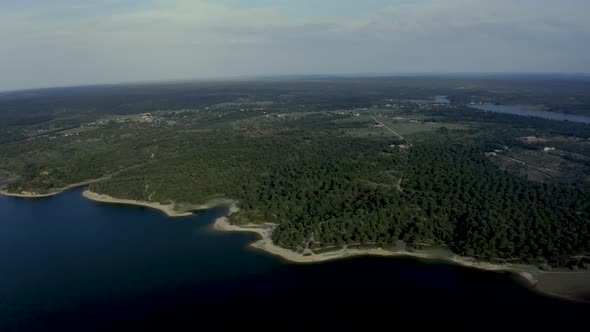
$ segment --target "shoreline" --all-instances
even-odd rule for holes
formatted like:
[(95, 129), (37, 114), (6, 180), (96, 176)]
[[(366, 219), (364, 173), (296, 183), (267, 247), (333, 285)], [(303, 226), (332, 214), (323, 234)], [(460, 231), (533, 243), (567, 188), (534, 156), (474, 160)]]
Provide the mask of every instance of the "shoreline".
[(393, 251), (381, 248), (357, 249), (353, 249), (345, 248), (337, 250), (320, 253), (312, 253), (306, 255), (275, 245), (272, 241), (269, 228), (263, 228), (253, 224), (242, 226), (230, 224), (227, 217), (222, 217), (215, 220), (213, 227), (215, 230), (222, 231), (251, 232), (259, 234), (262, 238), (250, 244), (250, 246), (266, 251), (274, 255), (279, 256), (288, 261), (296, 263), (312, 263), (323, 262), (336, 259), (348, 258), (357, 256), (414, 257), (418, 258), (448, 261), (463, 266), (476, 268), (489, 271), (500, 271), (523, 273), (520, 275), (531, 283), (536, 281), (532, 273), (527, 271), (516, 269), (507, 265), (503, 265), (484, 262), (478, 262), (473, 259), (459, 256), (445, 257), (434, 255), (424, 252), (412, 252), (403, 250), (397, 251)]
[[(472, 258), (457, 256), (445, 257), (424, 252), (412, 252), (403, 250), (393, 251), (381, 248), (357, 249), (353, 249), (345, 248), (328, 252), (303, 254), (276, 245), (272, 242), (271, 233), (271, 227), (274, 224), (266, 224), (267, 228), (260, 227), (260, 225), (252, 224), (241, 226), (230, 224), (227, 215), (216, 219), (213, 225), (213, 229), (218, 231), (251, 232), (260, 235), (262, 238), (250, 244), (251, 247), (259, 249), (294, 263), (315, 263), (338, 259), (362, 256), (403, 257), (411, 257), (434, 260), (440, 260), (467, 267), (475, 268), (488, 271), (505, 272), (511, 272), (516, 274), (526, 280), (529, 284), (534, 286), (537, 281), (534, 274), (534, 267), (529, 270), (521, 269), (505, 264), (497, 264), (476, 261)], [(239, 211), (238, 207), (234, 205), (228, 216)]]
[(181, 217), (190, 216), (194, 214), (192, 211), (196, 211), (209, 209), (220, 206), (228, 206), (230, 214), (235, 212), (236, 206), (234, 201), (226, 199), (213, 199), (204, 204), (198, 205), (190, 205), (185, 208), (180, 208), (176, 203), (167, 204), (163, 204), (159, 202), (145, 201), (126, 199), (122, 199), (110, 196), (111, 195), (97, 193), (90, 190), (89, 188), (83, 191), (82, 196), (88, 199), (99, 203), (116, 204), (129, 205), (145, 207), (161, 211), (169, 217)]
[(176, 205), (174, 204), (165, 205), (158, 202), (141, 201), (137, 200), (123, 199), (116, 198), (105, 194), (100, 194), (87, 189), (81, 194), (86, 198), (93, 201), (101, 203), (118, 204), (141, 206), (158, 210), (164, 213), (170, 217), (180, 217), (189, 216), (193, 214), (192, 212), (182, 212), (176, 210)]
[(9, 192), (4, 189), (0, 189), (0, 195), (12, 197), (25, 198), (41, 198), (55, 196), (60, 194), (68, 190), (88, 185), (102, 180), (102, 179), (93, 179), (80, 182), (69, 185), (68, 186), (45, 193), (40, 193), (42, 194), (36, 192), (22, 191), (18, 193)]
[(49, 197), (57, 195), (61, 193), (63, 193), (63, 191), (51, 192), (52, 193), (41, 194), (34, 192), (23, 191), (19, 193), (14, 193), (8, 192), (2, 189), (1, 191), (0, 189), (0, 195), (12, 197), (23, 198), (40, 198)]
[(240, 210), (234, 205), (227, 216), (217, 218), (212, 226), (213, 230), (218, 231), (241, 232), (249, 232), (258, 234), (261, 238), (250, 243), (250, 247), (264, 251), (292, 263), (307, 264), (319, 263), (334, 260), (365, 256), (390, 257), (410, 257), (419, 259), (449, 263), (468, 268), (472, 268), (492, 272), (509, 272), (532, 290), (543, 295), (569, 301), (588, 303), (588, 301), (580, 298), (565, 289), (561, 291), (554, 291), (547, 289), (540, 281), (544, 273), (535, 267), (526, 265), (497, 264), (480, 261), (468, 257), (456, 256), (447, 257), (419, 251), (413, 252), (404, 250), (394, 251), (381, 248), (357, 249), (346, 248), (320, 253), (310, 253), (306, 255), (275, 245), (271, 238), (271, 228), (275, 224), (262, 224), (268, 227), (263, 227), (259, 224), (248, 224), (240, 226), (229, 223), (228, 216)]
[(347, 258), (367, 256), (388, 257), (409, 257), (453, 264), (463, 267), (492, 272), (503, 272), (510, 273), (522, 283), (533, 291), (546, 296), (564, 300), (585, 303), (590, 303), (567, 291), (567, 287), (561, 291), (555, 291), (548, 289), (539, 282), (544, 273), (536, 267), (528, 265), (499, 264), (477, 261), (473, 258), (453, 255), (447, 257), (426, 252), (401, 250), (395, 251), (381, 248), (353, 249), (347, 248), (319, 253), (312, 253), (311, 251), (307, 254), (298, 253), (292, 250), (280, 247), (272, 242), (271, 233), (271, 227), (275, 225), (267, 223), (264, 227), (259, 224), (234, 225), (229, 223), (228, 217), (233, 213), (239, 212), (239, 208), (235, 204), (230, 207), (230, 213), (226, 216), (217, 218), (211, 227), (214, 231), (237, 232), (247, 232), (259, 234), (260, 239), (250, 243), (250, 247), (267, 252), (272, 255), (277, 256), (291, 263), (302, 264), (312, 264)]
[[(125, 168), (99, 178), (91, 179), (68, 185), (62, 188), (55, 189), (51, 190), (46, 193), (41, 193), (26, 191), (22, 191), (18, 193), (8, 192), (2, 187), (0, 187), (0, 195), (22, 198), (40, 198), (53, 196), (58, 195), (68, 190), (84, 186), (104, 180), (109, 179), (116, 174), (117, 174), (141, 165), (137, 165)], [(3, 183), (7, 184), (19, 178), (19, 176), (16, 176)]]
[[(236, 225), (229, 223), (229, 216), (240, 211), (235, 201), (227, 199), (213, 199), (207, 203), (200, 205), (192, 205), (179, 209), (177, 203), (165, 204), (154, 202), (115, 198), (109, 195), (96, 193), (86, 188), (82, 194), (85, 198), (100, 203), (130, 205), (145, 207), (158, 210), (164, 213), (169, 217), (182, 217), (194, 215), (192, 211), (204, 210), (220, 206), (227, 206), (229, 210), (227, 215), (216, 219), (211, 227), (215, 231), (249, 232), (258, 234), (261, 238), (249, 244), (253, 248), (264, 251), (292, 263), (304, 264), (319, 263), (334, 260), (365, 256), (392, 257), (410, 257), (427, 260), (444, 262), (458, 265), (464, 267), (494, 272), (507, 272), (513, 274), (534, 291), (547, 296), (578, 302), (589, 303), (588, 300), (581, 299), (570, 292), (567, 287), (559, 291), (546, 289), (541, 281), (545, 273), (537, 268), (525, 265), (497, 264), (475, 260), (469, 257), (455, 256), (447, 256), (425, 252), (400, 250), (396, 251), (379, 248), (355, 249), (347, 248), (319, 253), (310, 252), (303, 254), (275, 245), (272, 241), (271, 235), (274, 224), (267, 223), (257, 224)], [(97, 180), (90, 180), (83, 183), (74, 184), (54, 192), (43, 194), (25, 192), (21, 193), (10, 193), (0, 190), (1, 195), (23, 198), (39, 198), (57, 195), (67, 190), (89, 184)], [(559, 272), (566, 275), (569, 272)]]

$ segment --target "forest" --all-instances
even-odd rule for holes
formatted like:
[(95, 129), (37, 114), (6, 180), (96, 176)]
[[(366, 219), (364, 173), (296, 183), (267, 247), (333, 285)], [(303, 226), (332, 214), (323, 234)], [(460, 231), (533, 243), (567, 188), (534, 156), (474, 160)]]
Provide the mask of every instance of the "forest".
[[(479, 86), (470, 91), (470, 99), (546, 103), (548, 86), (573, 86), (572, 95), (582, 103), (585, 81), (559, 85), (544, 79), (521, 95), (529, 80), (459, 78), (431, 79), (387, 78), (297, 81), (168, 85), (82, 88), (0, 95), (1, 130), (0, 149), (0, 175), (19, 178), (6, 187), (7, 192), (50, 192), (82, 181), (101, 179), (88, 187), (94, 191), (116, 197), (177, 204), (180, 210), (218, 198), (236, 199), (242, 211), (229, 219), (234, 223), (274, 223), (273, 242), (296, 251), (330, 251), (344, 246), (419, 249), (442, 248), (464, 256), (492, 262), (512, 262), (588, 269), (590, 246), (590, 125), (484, 112), (464, 107), (467, 93), (456, 86)], [(566, 90), (556, 89), (553, 108), (568, 101)], [(435, 96), (448, 95), (451, 103), (443, 106), (433, 102)], [(19, 116), (8, 116), (12, 107), (21, 107)], [(556, 147), (550, 153), (543, 150), (546, 146)], [(522, 137), (534, 137), (532, 144)]]

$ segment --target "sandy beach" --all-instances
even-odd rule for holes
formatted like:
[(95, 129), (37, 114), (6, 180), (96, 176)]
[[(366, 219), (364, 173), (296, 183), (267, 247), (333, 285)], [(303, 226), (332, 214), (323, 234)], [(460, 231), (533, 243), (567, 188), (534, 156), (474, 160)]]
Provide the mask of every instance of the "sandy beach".
[(67, 186), (59, 189), (55, 189), (45, 193), (32, 192), (28, 191), (22, 191), (17, 193), (9, 192), (4, 189), (0, 190), (0, 194), (7, 196), (23, 198), (40, 198), (54, 196), (62, 193), (68, 190), (83, 186), (102, 180), (102, 179), (93, 179), (73, 184)]
[(175, 204), (164, 205), (158, 202), (153, 202), (123, 199), (116, 198), (108, 195), (95, 193), (89, 190), (85, 190), (82, 195), (87, 198), (94, 201), (103, 203), (120, 204), (124, 204), (140, 206), (146, 207), (159, 210), (165, 213), (167, 216), (174, 217), (190, 216), (193, 213), (187, 212), (177, 211)]
[[(68, 185), (62, 188), (53, 189), (46, 192), (41, 193), (28, 191), (14, 192), (9, 192), (4, 189), (0, 189), (0, 195), (23, 198), (40, 198), (54, 196), (62, 193), (68, 190), (88, 185), (93, 183), (112, 178), (115, 175), (136, 167), (141, 166), (141, 164), (125, 168), (108, 175), (99, 178), (91, 179)], [(8, 182), (11, 182), (11, 180), (15, 180), (19, 177), (14, 177), (8, 180)], [(4, 184), (8, 184), (5, 181)]]
[[(220, 217), (214, 222), (213, 229), (221, 231), (254, 232), (260, 235), (261, 239), (251, 244), (252, 247), (260, 249), (289, 261), (297, 263), (315, 263), (358, 256), (411, 257), (448, 261), (463, 266), (491, 271), (504, 271), (516, 273), (533, 286), (537, 283), (532, 269), (527, 271), (505, 264), (495, 264), (478, 261), (472, 258), (456, 256), (445, 257), (425, 252), (393, 251), (381, 248), (359, 249), (346, 248), (322, 253), (315, 253), (311, 252), (304, 254), (280, 247), (274, 244), (271, 237), (271, 228), (274, 224), (264, 224), (264, 226), (255, 224), (237, 225), (230, 224), (227, 217)], [(240, 210), (234, 205), (230, 210), (230, 214)]]
[[(360, 256), (403, 257), (413, 257), (428, 260), (444, 261), (466, 267), (498, 272), (508, 272), (517, 276), (532, 289), (542, 294), (568, 300), (588, 302), (588, 297), (580, 297), (590, 294), (590, 283), (588, 278), (590, 272), (545, 272), (532, 265), (516, 264), (497, 264), (480, 261), (473, 258), (454, 255), (448, 256), (426, 252), (401, 250), (396, 251), (380, 248), (358, 249), (346, 248), (320, 253), (314, 253), (310, 251), (305, 254), (277, 246), (272, 241), (271, 235), (274, 224), (254, 224), (236, 225), (229, 223), (228, 217), (222, 217), (215, 220), (213, 229), (220, 231), (251, 232), (259, 234), (261, 238), (249, 245), (294, 263), (315, 263)], [(230, 209), (230, 215), (239, 211), (236, 205)]]
[(0, 194), (6, 196), (24, 198), (37, 198), (48, 197), (52, 196), (57, 195), (63, 192), (63, 191), (64, 190), (55, 192), (47, 193), (42, 194), (34, 192), (23, 191), (19, 193), (14, 193), (8, 192), (4, 190), (0, 190)]
[(181, 208), (176, 204), (163, 204), (159, 202), (143, 201), (117, 198), (104, 194), (100, 194), (87, 189), (81, 194), (86, 198), (98, 202), (105, 203), (134, 205), (156, 209), (161, 211), (170, 217), (180, 217), (189, 216), (193, 214), (191, 211), (205, 210), (221, 206), (229, 206), (229, 213), (235, 213), (237, 208), (235, 202), (227, 199), (213, 199), (204, 204), (198, 205), (191, 205)]

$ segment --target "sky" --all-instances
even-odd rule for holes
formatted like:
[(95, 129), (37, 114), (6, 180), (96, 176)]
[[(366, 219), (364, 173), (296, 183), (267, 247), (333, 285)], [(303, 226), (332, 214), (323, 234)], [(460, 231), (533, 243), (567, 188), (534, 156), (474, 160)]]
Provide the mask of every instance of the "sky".
[(589, 0), (259, 0), (0, 0), (0, 91), (27, 88), (161, 80), (221, 78), (278, 75), (339, 74), (454, 73), (483, 72), (529, 72), (590, 73), (590, 21), (587, 17), (590, 7)]

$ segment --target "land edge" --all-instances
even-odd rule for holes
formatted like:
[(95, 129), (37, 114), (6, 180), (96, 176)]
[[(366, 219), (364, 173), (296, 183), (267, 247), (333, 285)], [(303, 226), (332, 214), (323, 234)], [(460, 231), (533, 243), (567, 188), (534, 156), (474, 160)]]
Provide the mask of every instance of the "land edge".
[[(371, 255), (376, 256), (407, 256), (426, 259), (440, 259), (460, 265), (489, 271), (508, 272), (514, 272), (533, 285), (536, 281), (532, 271), (526, 271), (522, 269), (517, 269), (507, 264), (496, 264), (485, 262), (478, 262), (471, 258), (458, 256), (442, 257), (423, 252), (395, 251), (380, 248), (360, 249), (352, 249), (348, 248), (320, 253), (312, 253), (305, 255), (286, 248), (281, 247), (273, 243), (271, 236), (273, 224), (268, 223), (258, 224), (235, 225), (230, 223), (228, 217), (232, 214), (239, 212), (240, 210), (235, 201), (227, 199), (214, 200), (204, 204), (191, 206), (192, 211), (209, 209), (218, 206), (227, 206), (229, 210), (227, 215), (216, 219), (213, 225), (213, 229), (220, 231), (252, 232), (260, 235), (261, 239), (249, 244), (255, 248), (260, 249), (294, 263), (314, 263), (357, 256)], [(100, 194), (87, 189), (81, 194), (86, 198), (98, 202), (116, 204), (135, 205), (160, 210), (170, 217), (179, 217), (193, 215), (191, 211), (180, 211), (174, 203), (166, 204), (161, 203), (117, 198), (104, 194)]]
[[(402, 256), (433, 260), (440, 260), (467, 267), (490, 271), (515, 273), (530, 284), (535, 285), (536, 281), (533, 270), (518, 269), (508, 264), (495, 264), (487, 262), (479, 262), (472, 258), (459, 256), (444, 257), (421, 251), (411, 251), (402, 250), (396, 251), (379, 248), (355, 249), (347, 248), (319, 253), (312, 253), (305, 255), (286, 248), (280, 247), (272, 242), (271, 234), (271, 230), (274, 224), (265, 223), (266, 228), (256, 224), (236, 225), (230, 223), (227, 217), (221, 217), (216, 219), (212, 227), (214, 230), (223, 231), (246, 232), (252, 232), (260, 235), (262, 238), (250, 244), (253, 247), (281, 257), (289, 262), (300, 263), (316, 263), (358, 256), (381, 256), (402, 257)], [(231, 206), (229, 215), (240, 210), (236, 206)]]
[[(96, 202), (103, 203), (140, 206), (159, 210), (170, 217), (181, 217), (193, 215), (192, 211), (204, 210), (219, 206), (226, 206), (229, 210), (227, 215), (216, 219), (211, 228), (216, 231), (249, 232), (257, 234), (262, 238), (249, 244), (250, 246), (281, 258), (293, 263), (308, 264), (355, 257), (366, 256), (395, 257), (410, 257), (427, 260), (446, 262), (469, 268), (473, 268), (493, 272), (507, 272), (516, 276), (530, 288), (544, 295), (572, 301), (589, 303), (574, 296), (551, 292), (537, 286), (538, 281), (536, 277), (544, 272), (537, 268), (529, 265), (496, 264), (482, 261), (478, 261), (473, 258), (455, 255), (447, 257), (419, 251), (408, 251), (404, 250), (394, 251), (381, 248), (353, 249), (347, 248), (319, 253), (312, 253), (305, 255), (274, 244), (271, 237), (272, 229), (275, 225), (270, 223), (236, 225), (229, 222), (229, 216), (240, 211), (235, 200), (225, 199), (214, 199), (204, 204), (198, 205), (191, 205), (189, 209), (179, 210), (175, 203), (165, 204), (154, 202), (115, 198), (111, 196), (94, 192), (86, 188), (82, 194), (85, 198)], [(0, 194), (8, 196), (30, 198), (39, 198), (57, 195), (67, 190), (86, 185), (98, 180), (90, 180), (84, 182), (70, 185), (51, 193), (31, 195), (10, 193), (0, 190)]]
[(90, 184), (109, 179), (113, 176), (121, 173), (130, 169), (138, 167), (144, 164), (136, 165), (121, 169), (110, 174), (103, 176), (99, 178), (90, 179), (68, 185), (62, 188), (52, 189), (45, 193), (41, 193), (28, 191), (14, 192), (10, 192), (5, 189), (5, 186), (21, 177), (18, 175), (3, 181), (3, 186), (0, 186), (0, 195), (23, 198), (41, 198), (53, 196), (58, 195), (68, 190), (89, 185)]
[[(82, 195), (86, 198), (93, 201), (103, 203), (117, 204), (132, 205), (146, 207), (159, 210), (163, 212), (170, 217), (177, 217), (188, 216), (192, 215), (192, 212), (186, 211), (178, 211), (174, 203), (168, 205), (157, 202), (141, 201), (137, 200), (125, 199), (116, 198), (108, 195), (94, 192), (88, 189), (83, 191)], [(209, 208), (209, 206), (203, 205), (202, 208), (203, 209)], [(195, 209), (199, 209), (198, 207)]]
[(503, 272), (510, 273), (532, 290), (546, 296), (577, 302), (586, 303), (590, 302), (570, 294), (566, 295), (556, 292), (552, 292), (538, 286), (537, 277), (545, 272), (531, 265), (497, 264), (481, 261), (468, 257), (455, 255), (451, 256), (443, 256), (421, 251), (411, 251), (401, 250), (395, 251), (381, 248), (351, 249), (347, 248), (319, 253), (312, 253), (305, 255), (286, 248), (281, 247), (273, 243), (271, 238), (272, 228), (277, 225), (271, 223), (236, 225), (230, 223), (228, 217), (232, 214), (240, 211), (235, 201), (231, 201), (228, 215), (216, 219), (211, 228), (216, 231), (249, 232), (257, 234), (262, 238), (249, 244), (252, 247), (264, 251), (293, 263), (306, 264), (364, 256), (395, 257), (410, 257), (423, 260), (444, 262), (464, 267), (493, 272)]
[(5, 189), (0, 189), (0, 195), (22, 198), (41, 198), (54, 196), (62, 193), (71, 189), (72, 189), (88, 185), (102, 180), (103, 178), (93, 179), (71, 184), (65, 187), (53, 190), (49, 192), (45, 193), (41, 193), (25, 191), (22, 191), (18, 193), (14, 192), (10, 192)]

